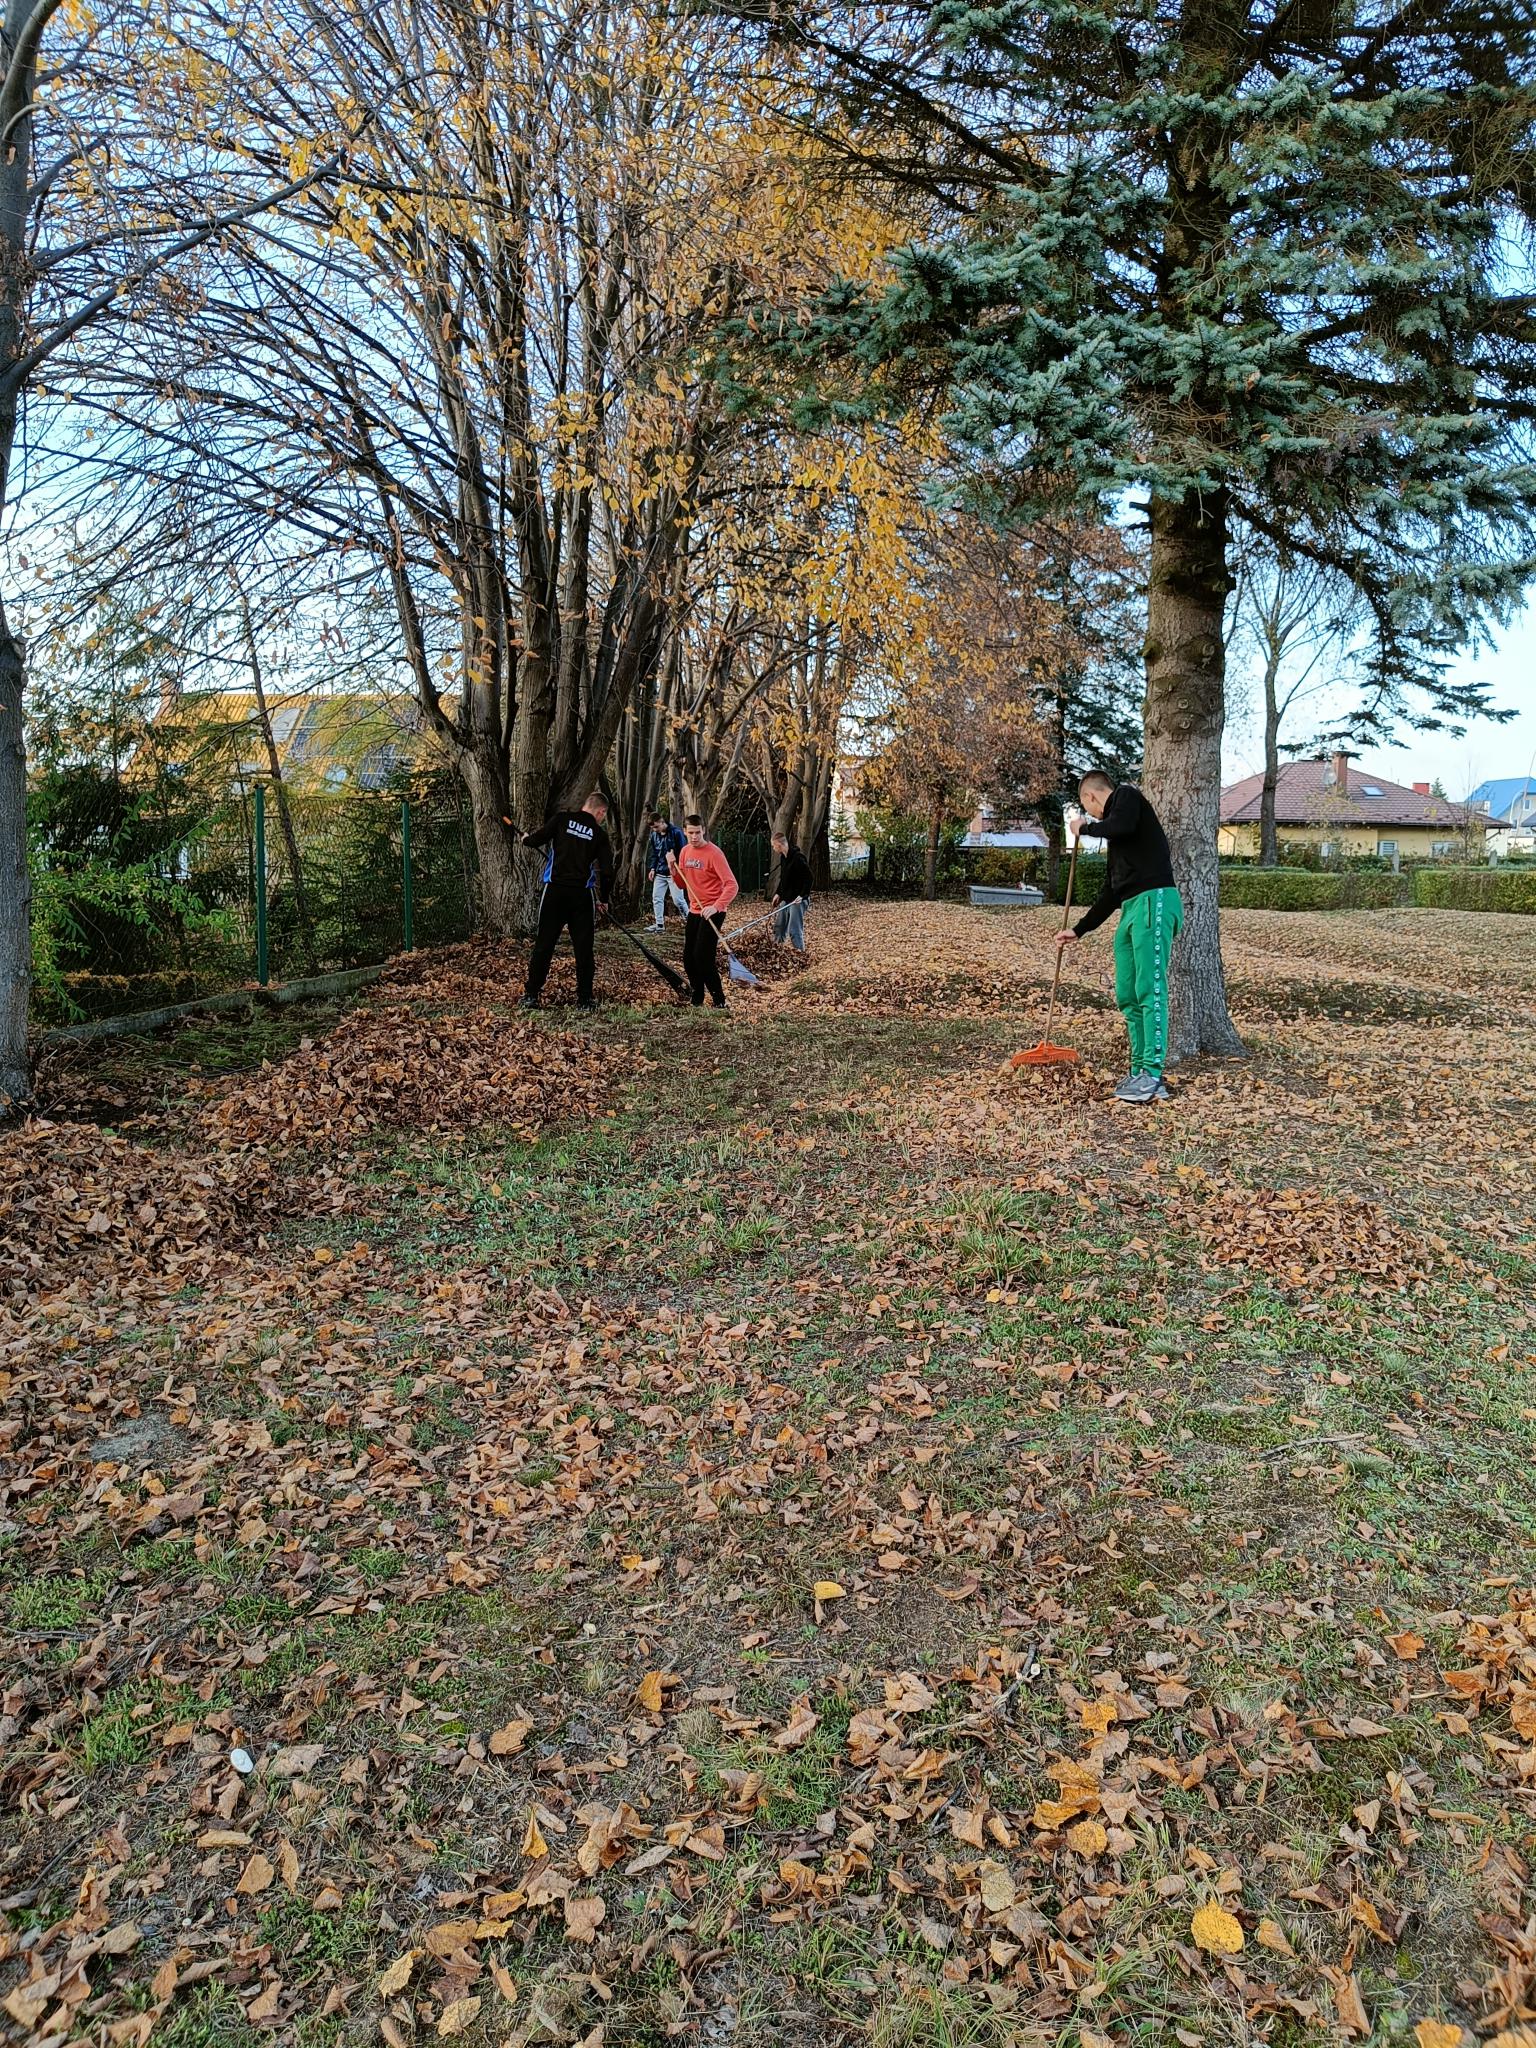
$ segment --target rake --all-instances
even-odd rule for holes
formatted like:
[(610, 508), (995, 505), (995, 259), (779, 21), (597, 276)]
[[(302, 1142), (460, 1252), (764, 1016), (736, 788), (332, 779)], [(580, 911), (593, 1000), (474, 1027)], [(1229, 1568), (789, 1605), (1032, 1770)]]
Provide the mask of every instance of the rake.
[(610, 928), (620, 933), (641, 953), (660, 977), (664, 979), (676, 994), (686, 997), (689, 993), (689, 986), (684, 976), (662, 959), (631, 930), (610, 917), (607, 921)]
[[(1050, 1032), (1058, 995), (1065, 949), (1058, 945), (1045, 1032), (1038, 1044), (1013, 1055), (1010, 1064), (1015, 1070), (1027, 1066), (1072, 1065), (1080, 1062), (1080, 1054), (1074, 1049), (1050, 1043)], [(1061, 929), (1064, 933), (1067, 928), (1072, 904), (1076, 865), (1081, 834), (1073, 837)]]

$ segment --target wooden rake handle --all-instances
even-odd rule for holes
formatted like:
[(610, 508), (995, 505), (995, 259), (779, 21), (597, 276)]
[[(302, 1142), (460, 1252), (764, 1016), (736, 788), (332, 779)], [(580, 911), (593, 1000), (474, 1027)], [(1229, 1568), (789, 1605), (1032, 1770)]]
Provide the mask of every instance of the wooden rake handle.
[[(1063, 910), (1061, 930), (1067, 931), (1071, 911), (1080, 838), (1080, 833), (1073, 838)], [(1042, 1038), (1042, 1043), (1049, 1043), (1058, 995), (1065, 949), (1058, 944), (1046, 1026)]]

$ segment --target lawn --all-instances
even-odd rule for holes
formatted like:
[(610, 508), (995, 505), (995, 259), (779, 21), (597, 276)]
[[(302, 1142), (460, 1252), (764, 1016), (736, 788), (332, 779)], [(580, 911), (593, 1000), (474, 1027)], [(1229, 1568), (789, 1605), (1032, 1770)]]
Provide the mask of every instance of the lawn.
[(1085, 1052), (1079, 1070), (1006, 1070), (1043, 1026), (1052, 915), (836, 902), (818, 907), (805, 971), (752, 951), (766, 984), (720, 1016), (680, 1012), (627, 948), (604, 942), (598, 1015), (517, 1014), (518, 960), (474, 947), (405, 962), (355, 1008), (117, 1043), (45, 1074), (54, 1120), (0, 1141), (0, 1618), (0, 2012), (16, 2041), (585, 2043), (897, 2048), (1319, 2041), (1536, 2041), (1536, 919), (1415, 912), (1227, 915), (1228, 980), (1251, 1058), (1187, 1070), (1166, 1108), (1108, 1102), (1120, 1044), (1103, 937), (1080, 950), (1056, 1030)]

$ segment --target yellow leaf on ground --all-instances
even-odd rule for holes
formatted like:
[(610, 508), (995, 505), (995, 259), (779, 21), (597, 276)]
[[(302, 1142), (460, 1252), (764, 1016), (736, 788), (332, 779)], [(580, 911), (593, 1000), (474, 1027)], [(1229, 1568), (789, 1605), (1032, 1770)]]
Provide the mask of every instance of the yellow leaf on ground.
[(1281, 1925), (1273, 1919), (1265, 1918), (1260, 1921), (1255, 1933), (1255, 1938), (1258, 1944), (1276, 1953), (1289, 1956), (1295, 1952)]
[(420, 1952), (417, 1948), (411, 1948), (393, 1960), (379, 1976), (377, 1988), (381, 1996), (390, 1997), (404, 1989), (409, 1980)]
[(477, 1996), (467, 1996), (453, 2001), (444, 2009), (437, 2023), (437, 2032), (440, 2037), (453, 2037), (465, 2032), (480, 2012), (482, 2000)]
[(1426, 1647), (1425, 1640), (1410, 1631), (1405, 1631), (1399, 1634), (1387, 1637), (1387, 1641), (1397, 1658), (1402, 1661), (1414, 1661)]
[(812, 1590), (814, 1599), (818, 1602), (829, 1602), (845, 1597), (845, 1588), (838, 1582), (830, 1580), (822, 1580), (814, 1583)]
[(517, 1998), (517, 1985), (505, 1965), (493, 1959), (490, 1965), (492, 1978), (502, 1998), (509, 2004), (515, 2003)]
[(1196, 1910), (1192, 1917), (1191, 1932), (1196, 1945), (1211, 1954), (1228, 1955), (1239, 1953), (1245, 1945), (1245, 1936), (1241, 1925), (1234, 1915), (1213, 1901)]
[(650, 1671), (645, 1674), (636, 1690), (637, 1701), (647, 1712), (658, 1713), (662, 1711), (664, 1694), (663, 1674), (658, 1671)]
[(533, 1722), (525, 1720), (512, 1720), (492, 1733), (489, 1740), (490, 1753), (497, 1756), (511, 1755), (520, 1750), (533, 1728)]
[(237, 1893), (247, 1895), (259, 1894), (270, 1886), (275, 1876), (274, 1866), (264, 1854), (258, 1851), (248, 1861), (236, 1886)]
[(1108, 1835), (1102, 1824), (1096, 1820), (1085, 1819), (1067, 1829), (1066, 1838), (1069, 1845), (1076, 1853), (1086, 1856), (1094, 1856), (1103, 1852), (1108, 1846)]
[(425, 1948), (436, 1958), (445, 1959), (458, 1954), (472, 1941), (477, 1938), (477, 1922), (468, 1918), (437, 1923), (428, 1930), (425, 1937)]
[(983, 1906), (990, 1912), (1006, 1912), (1016, 1904), (1017, 1895), (1015, 1882), (1011, 1873), (1004, 1865), (990, 1861), (982, 1865), (980, 1875)]
[(523, 1839), (521, 1852), (525, 1858), (531, 1860), (541, 1858), (548, 1854), (548, 1845), (539, 1828), (535, 1813), (530, 1809), (529, 1816)]
[(1420, 2048), (1458, 2048), (1463, 2036), (1463, 2029), (1458, 2025), (1441, 2021), (1427, 2019), (1419, 2021), (1413, 2030)]
[(1085, 1704), (1081, 1711), (1081, 1723), (1085, 1730), (1098, 1735), (1105, 1734), (1117, 1717), (1117, 1710), (1114, 1700), (1107, 1698), (1101, 1698)]
[(1040, 1829), (1049, 1831), (1061, 1828), (1083, 1810), (1082, 1802), (1077, 1800), (1042, 1800), (1037, 1803), (1032, 1816), (1032, 1824)]
[(1483, 2048), (1536, 2048), (1536, 2026), (1521, 2024), (1499, 2031)]

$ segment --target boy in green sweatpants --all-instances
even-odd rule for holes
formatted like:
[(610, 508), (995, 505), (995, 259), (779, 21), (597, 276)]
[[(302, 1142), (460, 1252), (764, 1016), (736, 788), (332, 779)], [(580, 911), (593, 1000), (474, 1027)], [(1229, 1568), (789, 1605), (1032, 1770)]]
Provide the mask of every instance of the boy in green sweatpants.
[(1130, 1045), (1130, 1071), (1115, 1089), (1117, 1099), (1142, 1105), (1169, 1099), (1163, 1080), (1168, 1041), (1168, 968), (1172, 947), (1183, 921), (1182, 903), (1174, 880), (1168, 840), (1149, 801), (1128, 783), (1117, 786), (1101, 771), (1093, 771), (1079, 784), (1083, 808), (1095, 822), (1081, 827), (1109, 843), (1106, 885), (1073, 930), (1058, 934), (1058, 947), (1075, 943), (1119, 909), (1120, 917), (1114, 940), (1116, 1001), (1125, 1019)]

